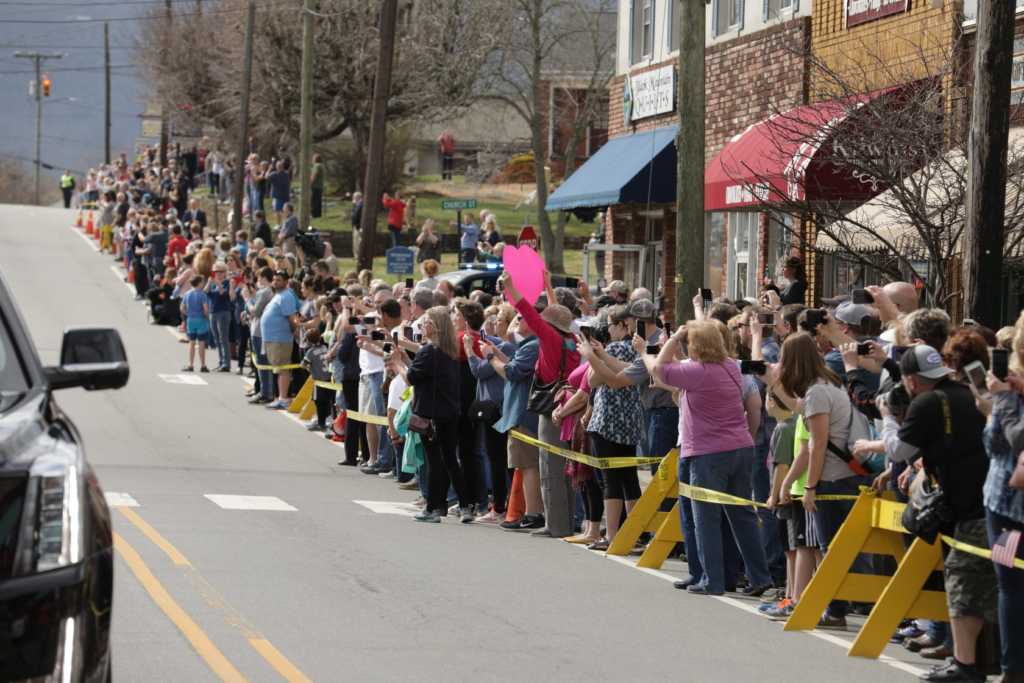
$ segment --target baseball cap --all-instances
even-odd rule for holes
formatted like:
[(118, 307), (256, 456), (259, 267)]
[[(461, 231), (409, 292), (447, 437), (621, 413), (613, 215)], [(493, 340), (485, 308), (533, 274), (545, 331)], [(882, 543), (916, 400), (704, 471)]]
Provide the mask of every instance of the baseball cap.
[(940, 353), (931, 346), (921, 344), (910, 347), (900, 360), (900, 370), (903, 375), (917, 375), (928, 379), (937, 380), (953, 373), (953, 370), (944, 365)]
[(282, 269), (279, 269), (274, 271), (274, 276), (283, 277), (281, 278), (287, 279), (286, 280), (290, 278), (290, 277), (287, 271)]
[(630, 303), (628, 307), (628, 315), (639, 320), (653, 320), (656, 316), (657, 310), (653, 302), (647, 299), (639, 299)]
[(863, 326), (865, 318), (875, 317), (875, 310), (869, 306), (862, 304), (856, 304), (849, 302), (844, 302), (837, 307), (835, 311), (834, 317), (840, 321), (850, 325)]
[(619, 280), (612, 280), (605, 288), (604, 292), (617, 292), (627, 297), (629, 293), (629, 289), (623, 281)]
[(839, 296), (827, 298), (822, 298), (821, 301), (824, 306), (831, 308), (837, 307), (851, 300), (851, 295), (839, 295)]

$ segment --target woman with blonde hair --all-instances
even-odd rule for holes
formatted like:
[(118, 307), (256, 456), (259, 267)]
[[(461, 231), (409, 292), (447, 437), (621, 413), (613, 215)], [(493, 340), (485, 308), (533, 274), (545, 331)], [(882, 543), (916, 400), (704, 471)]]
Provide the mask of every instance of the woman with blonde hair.
[(460, 407), (459, 353), (455, 328), (446, 307), (436, 306), (426, 310), (421, 327), (424, 342), (407, 368), (404, 352), (390, 353), (388, 360), (394, 370), (403, 376), (414, 390), (412, 411), (415, 418), (421, 418), (429, 424), (425, 432), (421, 432), (428, 469), (428, 483), (427, 504), (423, 512), (415, 517), (416, 521), (436, 523), (447, 514), (447, 493), (450, 485), (454, 487), (459, 500), (461, 522), (466, 523), (474, 521), (467, 489), (457, 455), (458, 433), (457, 429)]
[(359, 284), (363, 286), (366, 291), (370, 289), (373, 276), (372, 271), (368, 269), (362, 269), (358, 274), (358, 280)]
[(201, 275), (208, 280), (212, 275), (213, 266), (216, 260), (216, 257), (213, 249), (204, 246), (197, 254), (194, 260), (193, 266), (196, 274)]
[[(679, 433), (681, 437), (680, 455), (689, 461), (692, 485), (749, 499), (752, 488), (751, 476), (754, 454), (753, 441), (745, 407), (742, 377), (737, 364), (729, 355), (719, 325), (713, 322), (691, 322), (679, 328), (664, 345), (655, 363), (655, 373), (665, 384), (681, 390)], [(723, 557), (721, 505), (692, 501), (698, 554), (704, 572), (701, 581), (687, 587), (688, 592), (704, 595), (722, 595), (725, 591), (725, 569)], [(742, 555), (750, 583), (744, 594), (759, 595), (772, 585), (757, 518), (752, 508), (725, 505), (725, 514)], [(684, 335), (687, 339), (689, 360), (677, 363), (676, 355)]]

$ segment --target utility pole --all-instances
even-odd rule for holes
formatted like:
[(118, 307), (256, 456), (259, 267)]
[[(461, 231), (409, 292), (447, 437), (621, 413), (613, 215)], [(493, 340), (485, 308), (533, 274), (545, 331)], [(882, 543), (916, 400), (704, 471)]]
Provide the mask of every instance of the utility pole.
[[(168, 164), (169, 122), (169, 117), (167, 109), (167, 102), (161, 102), (160, 142), (159, 143), (159, 161), (161, 168), (166, 168)], [(167, 22), (165, 43), (170, 40), (173, 35), (173, 19), (172, 0), (165, 0), (165, 13)]]
[(357, 255), (359, 269), (372, 269), (375, 250), (376, 222), (382, 194), (380, 185), (386, 140), (387, 106), (390, 90), (397, 19), (397, 0), (382, 0), (380, 19), (380, 45), (371, 115), (371, 129), (368, 149), (363, 211), (361, 218), (361, 253)]
[[(233, 214), (231, 230), (234, 237), (241, 230), (242, 218), (245, 165), (248, 155), (249, 111), (252, 71), (253, 33), (256, 7), (254, 0), (249, 0), (247, 11), (245, 28), (243, 76), (240, 111), (238, 150), (237, 157), (239, 161), (234, 180), (233, 197)], [(255, 207), (250, 207), (251, 212), (256, 211)]]
[(59, 53), (20, 52), (20, 51), (15, 53), (16, 58), (32, 59), (34, 63), (35, 82), (36, 117), (35, 134), (34, 187), (34, 203), (39, 206), (40, 200), (41, 143), (43, 87), (42, 80), (42, 61), (53, 59), (62, 59), (64, 55)]
[(677, 141), (677, 196), (675, 242), (675, 321), (678, 326), (693, 316), (690, 302), (697, 289), (704, 286), (704, 238), (705, 98), (705, 0), (671, 0), (677, 3), (678, 29), (681, 42), (679, 55), (680, 65), (677, 81), (680, 124)]
[(303, 36), (301, 82), (301, 94), (300, 157), (299, 162), (300, 190), (299, 230), (305, 231), (310, 224), (311, 208), (311, 167), (313, 112), (312, 114), (312, 76), (314, 56), (314, 21), (315, 17), (314, 0), (304, 0), (303, 15)]
[(109, 22), (104, 22), (104, 48), (105, 70), (105, 123), (104, 128), (105, 150), (105, 163), (110, 165), (111, 161), (111, 66), (109, 36)]
[(962, 245), (963, 314), (995, 330), (1002, 323), (1003, 305), (1002, 288), (1006, 179), (1011, 74), (1014, 33), (1014, 3), (1004, 0), (978, 2), (977, 38), (975, 54), (972, 111), (968, 145), (969, 166), (966, 205), (966, 222)]

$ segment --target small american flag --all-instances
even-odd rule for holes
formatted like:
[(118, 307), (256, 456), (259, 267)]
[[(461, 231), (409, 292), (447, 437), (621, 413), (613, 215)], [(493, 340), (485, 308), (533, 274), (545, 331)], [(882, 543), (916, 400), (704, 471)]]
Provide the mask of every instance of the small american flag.
[(991, 557), (992, 561), (1001, 565), (1013, 568), (1021, 538), (1021, 531), (1017, 530), (1010, 530), (1008, 531), (1003, 531), (992, 546), (991, 551)]

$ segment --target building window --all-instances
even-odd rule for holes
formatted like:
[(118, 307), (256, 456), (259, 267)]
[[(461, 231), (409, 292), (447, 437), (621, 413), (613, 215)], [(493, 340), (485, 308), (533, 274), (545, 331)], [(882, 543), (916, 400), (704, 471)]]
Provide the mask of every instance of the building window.
[(631, 62), (634, 64), (651, 58), (653, 54), (654, 30), (654, 0), (632, 0), (632, 57)]
[(715, 35), (719, 35), (727, 33), (734, 30), (742, 28), (744, 7), (744, 0), (716, 0), (715, 6), (714, 19)]
[(724, 271), (725, 251), (725, 222), (726, 214), (721, 212), (706, 213), (704, 264), (705, 262), (704, 287), (711, 289), (715, 297), (721, 296)]
[(728, 217), (728, 254), (727, 265), (728, 279), (727, 296), (734, 299), (742, 299), (749, 296), (756, 296), (758, 291), (757, 278), (758, 240), (760, 213), (744, 211), (742, 212), (729, 212)]
[(668, 40), (668, 49), (670, 52), (679, 50), (679, 41), (678, 20), (676, 16), (680, 0), (667, 0), (668, 7), (667, 12)]
[(785, 214), (769, 213), (767, 217), (768, 223), (766, 252), (765, 275), (777, 281), (782, 278), (782, 270), (783, 264), (790, 253), (793, 240), (793, 215)]
[(763, 0), (764, 4), (764, 20), (766, 21), (779, 19), (781, 17), (795, 12), (797, 0)]

